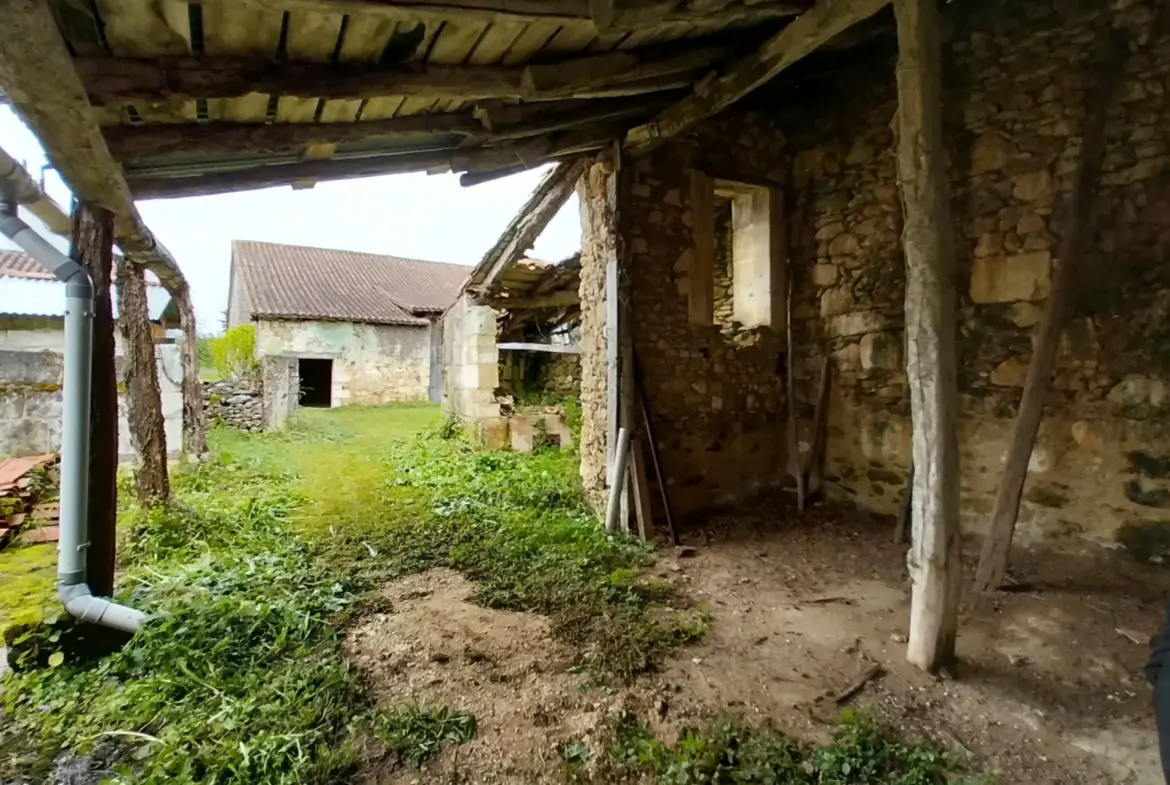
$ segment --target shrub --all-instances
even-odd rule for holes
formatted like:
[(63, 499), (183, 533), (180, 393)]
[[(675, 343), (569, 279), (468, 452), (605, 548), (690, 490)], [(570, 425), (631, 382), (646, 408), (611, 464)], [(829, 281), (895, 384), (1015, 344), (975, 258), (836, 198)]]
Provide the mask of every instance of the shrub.
[(255, 356), (255, 325), (238, 325), (226, 331), (223, 335), (210, 339), (210, 349), (214, 368), (221, 378), (234, 380), (249, 381), (257, 379), (259, 375), (259, 364)]

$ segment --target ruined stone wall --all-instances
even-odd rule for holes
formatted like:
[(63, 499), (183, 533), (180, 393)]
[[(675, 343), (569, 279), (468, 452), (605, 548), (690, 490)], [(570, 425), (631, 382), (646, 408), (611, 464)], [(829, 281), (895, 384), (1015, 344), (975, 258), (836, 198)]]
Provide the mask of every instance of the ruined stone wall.
[(542, 352), (507, 351), (500, 353), (500, 389), (519, 402), (532, 402), (553, 401), (567, 397), (579, 397), (581, 389), (581, 364), (579, 355)]
[(595, 509), (600, 509), (603, 502), (605, 489), (607, 433), (606, 400), (605, 266), (605, 246), (610, 239), (603, 218), (608, 180), (613, 176), (611, 166), (596, 161), (587, 168), (578, 183), (577, 190), (580, 202), (582, 233), (581, 266), (579, 291), (581, 306), (581, 397), (582, 415), (580, 444), (582, 484), (586, 497)]
[[(1050, 271), (1079, 153), (1085, 87), (1094, 77), (1087, 60), (1100, 50), (1115, 18), (1105, 2), (1066, 3), (992, 0), (948, 9), (951, 38), (945, 50), (944, 99), (956, 233), (964, 525), (981, 530), (990, 512), (1030, 352), (1030, 337), (1050, 288)], [(1170, 98), (1170, 37), (1149, 36), (1152, 4), (1131, 3), (1118, 23), (1137, 36), (1120, 91), (1109, 110), (1107, 155), (1073, 316), (1067, 324), (1020, 515), (1022, 538), (1068, 535), (1102, 541), (1121, 539), (1148, 549), (1151, 532), (1170, 520), (1166, 416), (1170, 408), (1170, 174)], [(809, 79), (775, 98), (775, 105), (794, 107), (777, 115), (792, 163), (792, 188), (803, 223), (795, 233), (797, 367), (807, 386), (826, 344), (837, 363), (831, 398), (827, 469), (831, 489), (867, 507), (893, 513), (901, 499), (909, 456), (909, 401), (903, 363), (903, 262), (899, 242), (901, 223), (891, 127), (896, 105), (893, 49), (870, 51), (865, 66), (834, 76)]]
[(345, 322), (261, 320), (256, 323), (256, 354), (260, 358), (270, 355), (333, 360), (331, 405), (370, 404), (428, 400), (431, 370), (431, 329), (427, 327), (361, 324)]
[[(733, 113), (708, 124), (685, 142), (674, 143), (631, 163), (622, 195), (621, 215), (629, 279), (631, 332), (645, 382), (645, 391), (673, 507), (680, 515), (732, 503), (783, 481), (785, 455), (781, 349), (784, 337), (770, 328), (731, 329), (717, 318), (712, 326), (693, 326), (688, 317), (689, 274), (693, 252), (689, 170), (698, 169), (711, 177), (757, 184), (783, 184), (785, 172), (781, 138), (758, 116)], [(729, 290), (721, 297), (730, 318)], [(724, 267), (730, 255), (723, 247)]]

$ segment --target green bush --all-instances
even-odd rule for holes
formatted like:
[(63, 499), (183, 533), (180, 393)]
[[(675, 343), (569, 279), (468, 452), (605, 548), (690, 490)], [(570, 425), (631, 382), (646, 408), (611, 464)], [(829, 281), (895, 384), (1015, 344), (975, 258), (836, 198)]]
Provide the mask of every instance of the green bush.
[(209, 340), (212, 364), (220, 378), (239, 380), (255, 380), (259, 374), (259, 365), (255, 355), (255, 325), (238, 325), (227, 330), (223, 335)]

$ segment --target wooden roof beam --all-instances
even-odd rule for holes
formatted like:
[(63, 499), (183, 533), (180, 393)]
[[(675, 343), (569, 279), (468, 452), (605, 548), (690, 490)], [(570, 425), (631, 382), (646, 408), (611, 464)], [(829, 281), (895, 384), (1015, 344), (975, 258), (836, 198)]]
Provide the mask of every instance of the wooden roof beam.
[(530, 168), (586, 151), (599, 149), (613, 139), (617, 129), (610, 128), (593, 132), (572, 132), (513, 143), (480, 148), (434, 150), (347, 159), (308, 160), (287, 164), (261, 165), (243, 169), (191, 175), (128, 177), (129, 185), (137, 198), (177, 198), (292, 185), (298, 183), (331, 181), (409, 172), (485, 171), (521, 163)]
[(12, 103), (42, 143), (49, 158), (80, 200), (105, 208), (115, 214), (115, 237), (127, 257), (153, 271), (168, 291), (175, 293), (185, 289), (187, 284), (174, 258), (146, 227), (134, 203), (120, 169), (106, 145), (57, 24), (45, 0), (0, 0), (0, 84)]
[(574, 191), (577, 181), (584, 169), (583, 159), (570, 162), (562, 162), (545, 176), (498, 240), (472, 272), (467, 287), (484, 293), (489, 292), (500, 275), (523, 256)]
[(665, 103), (656, 97), (648, 99), (616, 99), (601, 101), (569, 101), (510, 106), (491, 111), (492, 121), (487, 123), (475, 112), (411, 116), (351, 123), (289, 123), (269, 124), (216, 122), (196, 124), (160, 124), (109, 126), (102, 130), (111, 151), (132, 177), (135, 170), (172, 156), (193, 157), (222, 157), (256, 155), (294, 155), (314, 146), (347, 144), (382, 140), (423, 141), (444, 136), (463, 137), (468, 145), (480, 145), (527, 138), (625, 118), (645, 117)]
[(688, 86), (696, 75), (727, 56), (731, 49), (724, 47), (702, 47), (681, 54), (661, 48), (640, 54), (617, 52), (569, 58), (557, 63), (522, 66), (490, 66), (387, 64), (279, 63), (266, 58), (227, 56), (166, 56), (149, 58), (81, 57), (74, 62), (93, 105), (115, 105), (131, 102), (234, 98), (256, 93), (305, 98), (357, 100), (396, 95), (468, 99), (502, 99), (536, 101), (646, 93)]
[[(614, 3), (613, 13), (601, 21), (593, 18), (597, 10), (596, 0), (407, 0), (403, 2), (379, 0), (242, 0), (253, 5), (278, 11), (305, 11), (321, 13), (354, 14), (436, 24), (456, 18), (498, 24), (521, 24), (539, 22), (560, 25), (603, 22), (605, 31), (627, 31), (668, 22), (749, 22), (780, 18), (800, 13), (808, 6), (801, 0), (771, 0), (757, 3), (739, 2), (701, 2), (689, 7), (674, 0), (624, 0)], [(238, 4), (241, 0), (195, 0), (201, 4)]]
[(54, 233), (68, 239), (72, 233), (72, 223), (68, 212), (59, 205), (31, 176), (22, 164), (0, 147), (0, 180), (15, 184), (17, 202), (27, 208)]
[(668, 139), (684, 133), (703, 120), (716, 114), (731, 105), (851, 26), (872, 16), (889, 4), (890, 0), (817, 0), (815, 5), (769, 39), (756, 51), (742, 58), (718, 75), (698, 84), (690, 95), (664, 110), (650, 122), (632, 129), (627, 134), (623, 148), (634, 154), (648, 151)]

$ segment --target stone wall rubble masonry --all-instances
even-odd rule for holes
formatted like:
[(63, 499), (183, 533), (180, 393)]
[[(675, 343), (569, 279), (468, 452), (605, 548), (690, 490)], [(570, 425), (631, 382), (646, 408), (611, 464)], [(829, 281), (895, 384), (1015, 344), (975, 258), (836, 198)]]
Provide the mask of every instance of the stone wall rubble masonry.
[[(717, 265), (715, 325), (693, 325), (688, 318), (688, 277), (694, 255), (689, 172), (695, 168), (714, 178), (759, 185), (784, 185), (783, 139), (757, 115), (735, 112), (708, 123), (684, 143), (671, 144), (626, 165), (620, 217), (627, 248), (625, 263), (629, 280), (631, 331), (645, 381), (645, 393), (673, 508), (680, 516), (738, 501), (784, 480), (781, 335), (769, 327), (745, 328), (731, 320), (730, 238), (717, 232)], [(590, 380), (583, 378), (583, 394)], [(582, 365), (591, 362), (587, 351)], [(587, 298), (583, 280), (582, 302)]]
[[(1170, 455), (1170, 254), (1170, 141), (1164, 132), (1170, 119), (1170, 39), (1153, 31), (1155, 2), (1139, 0), (1116, 12), (1105, 0), (1074, 4), (1045, 0), (992, 0), (948, 6), (944, 107), (956, 233), (964, 525), (981, 532), (991, 512), (1031, 347), (1031, 336), (1049, 293), (1063, 211), (1073, 187), (1089, 66), (1111, 25), (1121, 26), (1134, 41), (1121, 88), (1109, 110), (1104, 169), (1084, 258), (1021, 508), (1019, 532), (1021, 540), (1069, 538), (1107, 543), (1170, 542), (1170, 478), (1149, 470)], [(805, 223), (792, 231), (796, 366), (806, 380), (826, 339), (834, 358), (826, 473), (833, 493), (880, 512), (895, 513), (902, 498), (909, 459), (909, 402), (902, 357), (904, 270), (900, 244), (901, 218), (894, 159), (895, 47), (875, 42), (865, 65), (779, 87), (769, 98), (792, 171), (791, 195)], [(742, 124), (721, 146), (734, 150), (757, 130)], [(770, 167), (773, 160), (760, 154), (758, 168)], [(678, 352), (686, 346), (672, 339), (667, 343)]]
[(226, 381), (203, 384), (203, 395), (205, 411), (209, 422), (251, 432), (259, 432), (264, 430), (265, 422), (263, 396), (259, 384), (255, 382)]
[(259, 359), (271, 355), (333, 360), (332, 381), (332, 406), (359, 404), (365, 405), (428, 400), (431, 358), (430, 346), (431, 330), (427, 327), (419, 327), (305, 320), (300, 321), (259, 320), (256, 324), (256, 352)]

